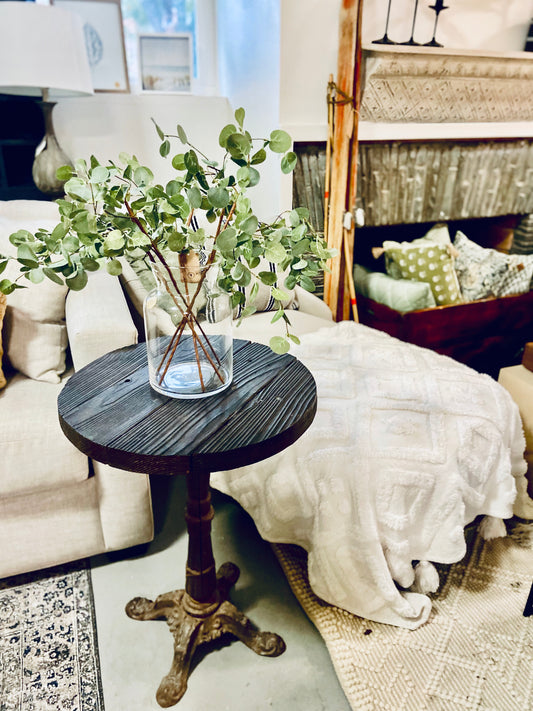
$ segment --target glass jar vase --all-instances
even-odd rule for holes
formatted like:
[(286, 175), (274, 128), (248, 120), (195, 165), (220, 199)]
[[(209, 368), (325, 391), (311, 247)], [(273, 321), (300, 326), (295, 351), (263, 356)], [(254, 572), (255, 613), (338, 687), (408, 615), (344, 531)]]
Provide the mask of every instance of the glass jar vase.
[(233, 366), (232, 315), (230, 296), (217, 285), (217, 265), (206, 267), (200, 265), (197, 255), (190, 254), (180, 260), (180, 266), (151, 265), (157, 286), (146, 296), (144, 303), (144, 317), (150, 384), (155, 391), (167, 396), (177, 398), (199, 398), (216, 394), (227, 388), (232, 380)]

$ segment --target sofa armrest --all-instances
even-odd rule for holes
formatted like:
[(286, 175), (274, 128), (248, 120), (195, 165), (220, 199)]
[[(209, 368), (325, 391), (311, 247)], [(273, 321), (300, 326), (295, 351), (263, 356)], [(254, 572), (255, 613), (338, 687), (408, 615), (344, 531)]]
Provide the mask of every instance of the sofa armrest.
[(76, 370), (108, 352), (119, 348), (137, 343), (138, 334), (132, 319), (118, 278), (101, 271), (90, 273), (88, 283), (82, 291), (69, 291), (66, 300), (66, 324), (73, 363)]
[(295, 291), (298, 305), (300, 310), (306, 313), (331, 321), (334, 319), (331, 311), (327, 304), (316, 296), (297, 285)]

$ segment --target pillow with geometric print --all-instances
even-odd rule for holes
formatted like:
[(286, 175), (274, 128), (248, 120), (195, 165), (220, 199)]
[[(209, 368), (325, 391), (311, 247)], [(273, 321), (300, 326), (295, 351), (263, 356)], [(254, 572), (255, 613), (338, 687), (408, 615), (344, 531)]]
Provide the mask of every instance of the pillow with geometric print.
[(470, 240), (459, 230), (454, 241), (454, 246), (457, 252), (455, 267), (463, 295), (467, 300), (472, 301), (486, 298), (520, 294), (529, 291), (533, 275), (533, 255), (509, 254), (503, 253), (491, 248), (484, 247)]
[(463, 299), (454, 267), (454, 260), (450, 250), (450, 244), (444, 244), (424, 237), (410, 242), (404, 242), (384, 241), (383, 246), (385, 254), (386, 271), (392, 277), (412, 280), (428, 283), (435, 299), (437, 306), (462, 303)]

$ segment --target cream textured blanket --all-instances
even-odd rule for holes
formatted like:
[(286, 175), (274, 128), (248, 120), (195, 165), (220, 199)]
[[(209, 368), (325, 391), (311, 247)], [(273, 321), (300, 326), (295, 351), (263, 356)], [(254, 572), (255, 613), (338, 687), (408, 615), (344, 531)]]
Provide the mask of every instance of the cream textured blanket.
[(505, 519), (515, 514), (533, 518), (533, 504), (525, 492), (524, 438), (518, 409), (507, 392), (492, 379), (437, 353), (399, 341), (379, 331), (349, 321), (302, 337), (302, 343), (292, 352), (312, 371), (318, 386), (318, 413), (311, 427), (295, 444), (272, 458), (251, 466), (212, 475), (212, 486), (234, 497), (252, 516), (262, 537), (271, 542), (294, 543), (308, 550), (309, 581), (314, 592), (327, 602), (374, 621), (415, 628), (427, 620), (431, 607), (429, 596), (412, 590), (432, 590), (431, 582), (416, 586), (431, 561), (445, 564), (460, 561), (466, 553), (464, 526), (480, 514)]

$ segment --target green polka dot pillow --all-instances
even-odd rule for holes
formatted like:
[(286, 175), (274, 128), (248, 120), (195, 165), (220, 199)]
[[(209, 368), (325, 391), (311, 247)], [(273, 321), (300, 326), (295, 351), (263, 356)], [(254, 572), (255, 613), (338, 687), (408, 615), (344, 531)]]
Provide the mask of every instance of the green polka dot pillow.
[(428, 283), (433, 294), (437, 306), (455, 304), (463, 301), (449, 245), (434, 242), (424, 237), (410, 242), (402, 242), (384, 241), (383, 246), (385, 253), (386, 272), (392, 277)]

